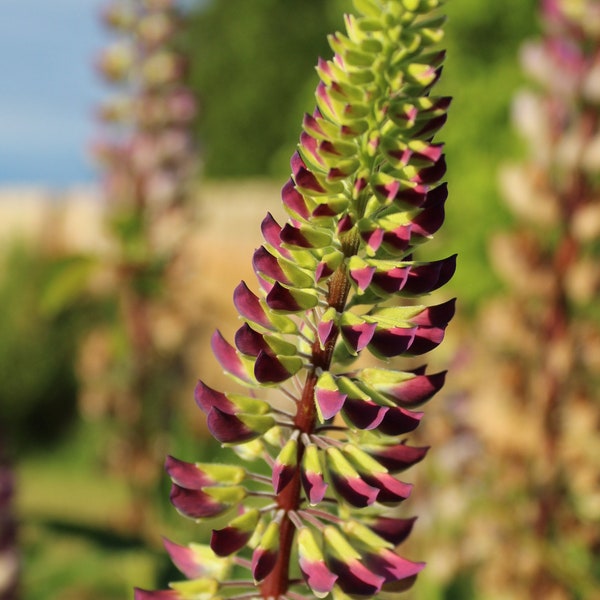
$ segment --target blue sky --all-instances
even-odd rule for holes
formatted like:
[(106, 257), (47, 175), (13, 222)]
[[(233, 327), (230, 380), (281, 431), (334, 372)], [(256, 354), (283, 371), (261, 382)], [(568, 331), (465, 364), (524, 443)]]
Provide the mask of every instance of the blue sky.
[(60, 187), (94, 180), (95, 170), (87, 150), (98, 127), (94, 119), (94, 110), (99, 100), (106, 92), (93, 67), (95, 57), (108, 41), (98, 15), (107, 0), (2, 0), (0, 20), (0, 184), (42, 184), (54, 187)]

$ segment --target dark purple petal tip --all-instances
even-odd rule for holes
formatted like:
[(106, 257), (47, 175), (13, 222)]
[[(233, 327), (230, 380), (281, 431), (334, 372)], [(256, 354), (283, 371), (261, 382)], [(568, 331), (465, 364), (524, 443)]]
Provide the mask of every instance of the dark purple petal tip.
[(212, 531), (210, 542), (210, 547), (217, 556), (224, 557), (228, 556), (238, 551), (245, 546), (252, 536), (253, 531), (243, 531), (234, 527), (229, 526), (222, 529)]
[(237, 416), (224, 412), (217, 407), (213, 407), (207, 417), (207, 424), (211, 433), (216, 439), (222, 443), (242, 443), (255, 438), (258, 434), (242, 422)]

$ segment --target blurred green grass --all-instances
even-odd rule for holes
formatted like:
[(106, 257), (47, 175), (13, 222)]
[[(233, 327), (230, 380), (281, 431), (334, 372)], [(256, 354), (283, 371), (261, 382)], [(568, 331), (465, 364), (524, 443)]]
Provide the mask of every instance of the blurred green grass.
[(134, 585), (154, 585), (161, 556), (160, 552), (148, 547), (145, 541), (123, 532), (129, 501), (129, 492), (125, 482), (107, 474), (100, 468), (98, 452), (102, 448), (104, 433), (93, 426), (81, 423), (75, 433), (58, 446), (38, 454), (33, 454), (19, 462), (17, 471), (18, 489), (16, 508), (20, 524), (20, 539), (23, 558), (23, 598), (39, 600), (128, 598)]

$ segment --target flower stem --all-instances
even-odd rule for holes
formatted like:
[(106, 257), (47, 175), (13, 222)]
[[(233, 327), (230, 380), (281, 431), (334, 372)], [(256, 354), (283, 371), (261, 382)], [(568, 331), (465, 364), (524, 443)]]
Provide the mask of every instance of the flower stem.
[[(288, 516), (289, 512), (298, 510), (302, 501), (300, 472), (298, 468), (291, 481), (280, 493), (277, 501), (278, 507), (286, 512), (280, 527), (279, 552), (275, 567), (260, 586), (262, 598), (279, 598), (287, 593), (290, 580), (289, 572), (291, 552), (296, 528)], [(318, 378), (318, 372), (329, 370), (339, 331), (335, 326), (323, 348), (318, 340), (312, 344), (312, 366), (306, 378), (294, 421), (295, 428), (304, 434), (311, 435), (315, 430), (317, 419), (316, 405), (314, 400), (315, 388)], [(329, 281), (329, 290), (327, 296), (327, 305), (334, 308), (339, 312), (343, 312), (351, 287), (346, 267), (343, 263), (332, 275)], [(356, 254), (359, 244), (358, 235), (350, 235), (344, 242), (344, 252), (346, 256)], [(304, 452), (304, 445), (301, 440), (298, 444), (296, 464), (300, 465)]]

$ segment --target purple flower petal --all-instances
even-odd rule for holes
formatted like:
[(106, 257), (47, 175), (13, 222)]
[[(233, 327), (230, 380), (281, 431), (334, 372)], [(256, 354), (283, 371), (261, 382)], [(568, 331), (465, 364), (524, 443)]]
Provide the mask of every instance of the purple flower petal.
[(317, 473), (306, 470), (301, 471), (301, 477), (302, 485), (310, 504), (315, 505), (320, 503), (325, 496), (328, 486), (325, 482), (322, 473)]
[(202, 576), (205, 572), (203, 565), (199, 564), (193, 551), (190, 547), (177, 544), (163, 537), (163, 543), (174, 565), (189, 579), (193, 579)]
[(378, 535), (396, 546), (402, 543), (410, 534), (417, 517), (403, 519), (386, 517), (380, 517), (368, 526)]
[[(290, 254), (286, 249), (281, 246), (281, 241), (280, 236), (281, 228), (280, 226), (270, 213), (267, 213), (261, 224), (261, 231), (266, 242), (272, 246), (283, 256), (289, 258)], [(287, 183), (293, 187), (293, 183), (290, 179)], [(284, 190), (286, 189), (284, 185)]]
[(328, 485), (324, 480), (319, 451), (314, 445), (308, 445), (305, 449), (301, 465), (301, 482), (310, 504), (314, 505), (320, 503), (324, 498)]
[(411, 323), (421, 326), (438, 327), (445, 327), (455, 314), (455, 309), (456, 299), (453, 299), (438, 305), (431, 306), (426, 308), (417, 315), (411, 319)]
[(317, 403), (318, 403), (321, 414), (324, 420), (330, 419), (337, 415), (343, 406), (347, 397), (347, 394), (342, 394), (339, 390), (317, 389), (315, 392), (315, 398)]
[(270, 353), (264, 351), (260, 351), (256, 359), (254, 367), (254, 375), (258, 382), (268, 384), (279, 383), (288, 379), (294, 374), (289, 372), (288, 370), (277, 357)]
[(281, 235), (281, 240), (285, 243), (294, 246), (302, 248), (313, 248), (313, 244), (305, 237), (299, 229), (293, 226), (289, 222), (282, 228)]
[(388, 473), (361, 473), (361, 477), (370, 485), (380, 490), (376, 500), (381, 503), (398, 503), (409, 497), (412, 489), (412, 485), (400, 481)]
[(374, 572), (384, 577), (386, 583), (395, 582), (413, 578), (425, 567), (425, 563), (419, 562), (420, 563), (413, 562), (401, 557), (391, 550), (383, 549), (376, 554), (366, 554), (365, 561), (368, 566)]
[(236, 517), (224, 528), (212, 531), (210, 543), (211, 550), (218, 556), (223, 557), (228, 556), (240, 550), (246, 545), (253, 535), (260, 518), (260, 512), (256, 509), (250, 509)]
[(428, 352), (434, 349), (443, 341), (445, 333), (445, 327), (418, 327), (413, 341), (407, 353), (412, 356), (417, 356)]
[(321, 78), (328, 81), (332, 80), (334, 76), (332, 72), (330, 63), (319, 56), (318, 60), (317, 67), (318, 72), (323, 76)]
[(378, 390), (384, 394), (398, 405), (407, 408), (416, 407), (426, 402), (438, 392), (443, 386), (445, 381), (446, 371), (428, 375), (417, 375), (410, 379), (383, 387), (379, 385)]
[(445, 259), (411, 267), (406, 283), (401, 290), (415, 295), (422, 295), (435, 290), (447, 283), (453, 275), (456, 268), (456, 254)]
[(357, 560), (351, 560), (347, 563), (335, 558), (325, 559), (328, 567), (338, 578), (336, 584), (345, 593), (353, 596), (373, 596), (380, 591), (385, 579), (371, 571)]
[(310, 213), (303, 196), (296, 188), (293, 180), (290, 178), (283, 187), (281, 192), (282, 202), (291, 212), (296, 214), (300, 217), (307, 220), (310, 218)]
[(368, 287), (372, 279), (375, 272), (375, 267), (369, 266), (349, 270), (351, 278), (355, 281), (359, 289), (363, 291)]
[(418, 327), (406, 328), (393, 327), (389, 329), (379, 329), (375, 331), (368, 347), (374, 354), (385, 357), (385, 358), (399, 356), (405, 353), (413, 344)]
[(333, 273), (333, 269), (326, 263), (328, 262), (321, 261), (317, 266), (315, 270), (315, 281), (319, 282), (324, 278), (328, 277)]
[(173, 483), (171, 490), (170, 500), (173, 505), (179, 512), (188, 517), (196, 519), (215, 517), (229, 508), (229, 505), (221, 503), (202, 491), (195, 489), (188, 489)]
[(438, 161), (429, 167), (425, 167), (418, 172), (412, 179), (415, 183), (426, 184), (430, 184), (437, 183), (446, 173), (446, 159), (443, 154)]
[(392, 294), (397, 292), (404, 287), (410, 271), (410, 267), (396, 267), (384, 272), (376, 272), (373, 277), (373, 285), (388, 294)]
[(445, 123), (447, 119), (447, 114), (444, 114), (431, 118), (423, 124), (423, 126), (410, 134), (416, 138), (420, 139), (433, 137), (441, 128)]
[(320, 321), (318, 325), (318, 335), (319, 341), (322, 346), (325, 346), (331, 335), (334, 328), (334, 323), (333, 319), (325, 321)]
[(198, 381), (194, 392), (195, 400), (200, 409), (207, 414), (215, 405), (224, 412), (235, 413), (235, 406), (228, 399), (225, 394), (215, 390), (205, 384), (201, 381)]
[(297, 473), (298, 469), (297, 465), (288, 465), (276, 462), (273, 467), (272, 476), (273, 487), (276, 494), (279, 494), (281, 490), (285, 488), (293, 478), (296, 473)]
[(380, 425), (377, 428), (378, 431), (387, 435), (395, 436), (404, 434), (414, 430), (418, 426), (424, 413), (409, 411), (399, 407), (397, 408), (390, 408), (385, 414)]
[(371, 250), (376, 251), (380, 247), (383, 240), (384, 234), (384, 230), (380, 228), (374, 229), (376, 230), (362, 232), (361, 236), (367, 245)]
[(422, 460), (430, 447), (415, 447), (402, 444), (398, 444), (390, 447), (379, 449), (368, 449), (367, 452), (372, 456), (383, 466), (391, 472), (397, 472), (402, 471)]
[(215, 357), (225, 371), (238, 378), (249, 383), (250, 380), (242, 362), (234, 347), (229, 344), (223, 337), (221, 333), (217, 330), (213, 335), (211, 339), (211, 346)]
[(399, 181), (395, 180), (395, 179), (387, 183), (375, 185), (374, 190), (377, 196), (379, 196), (382, 200), (387, 201), (395, 199), (399, 191), (400, 185)]
[(336, 210), (336, 206), (326, 202), (318, 204), (313, 211), (312, 214), (313, 217), (331, 217), (335, 216), (339, 214), (339, 210), (340, 209)]
[(409, 245), (412, 232), (412, 224), (408, 224), (399, 227), (393, 230), (384, 233), (383, 238), (383, 243), (388, 250), (396, 252), (403, 252)]
[(394, 197), (395, 201), (401, 204), (407, 205), (411, 207), (419, 207), (423, 205), (426, 201), (427, 196), (427, 192), (423, 191), (419, 189), (407, 188), (403, 188), (396, 193)]
[(241, 316), (268, 329), (273, 329), (272, 325), (260, 303), (259, 298), (248, 288), (243, 280), (235, 289), (233, 298), (235, 307)]
[(424, 148), (412, 151), (412, 156), (411, 160), (415, 163), (422, 163), (437, 164), (442, 158), (444, 148), (444, 144), (431, 144), (431, 143)]
[(272, 467), (272, 482), (273, 488), (276, 494), (286, 487), (294, 477), (298, 471), (299, 466), (298, 459), (298, 452), (297, 433), (287, 440), (283, 447), (280, 451), (275, 460)]
[(455, 298), (442, 304), (426, 308), (410, 321), (418, 326), (415, 339), (410, 349), (410, 353), (414, 355), (425, 353), (436, 347), (443, 340), (445, 329), (453, 316), (455, 311)]
[(307, 168), (297, 152), (296, 152), (292, 158), (292, 169), (294, 176), (294, 181), (297, 187), (317, 194), (322, 194), (326, 193), (326, 189), (322, 187), (315, 175)]
[(336, 492), (347, 502), (353, 506), (360, 508), (372, 505), (377, 499), (379, 490), (365, 482), (360, 476), (350, 476), (346, 477), (339, 473), (330, 470), (331, 481)]
[(311, 155), (306, 159), (313, 164), (325, 166), (325, 164), (318, 151), (318, 143), (316, 139), (310, 135), (306, 131), (302, 131), (300, 137), (300, 146), (303, 151), (303, 156)]
[(342, 234), (350, 230), (354, 226), (355, 222), (353, 218), (349, 214), (345, 214), (339, 221), (337, 226), (337, 230), (338, 234)]
[(269, 346), (265, 341), (263, 336), (246, 323), (236, 331), (234, 341), (236, 346), (239, 351), (246, 355), (256, 357), (260, 352), (269, 350)]
[(214, 553), (218, 556), (223, 557), (228, 556), (238, 551), (245, 546), (252, 536), (253, 531), (243, 531), (229, 526), (219, 530), (213, 530), (211, 535), (210, 546)]
[(442, 184), (427, 194), (427, 199), (422, 207), (423, 209), (412, 221), (412, 235), (426, 237), (433, 235), (443, 224), (445, 216), (445, 203), (448, 193), (446, 184)]
[(275, 551), (262, 548), (260, 546), (253, 550), (251, 568), (254, 579), (257, 582), (263, 581), (272, 571), (276, 564), (278, 555)]
[[(328, 92), (328, 89), (326, 85), (323, 81), (320, 81), (317, 86), (316, 91), (317, 102), (322, 109), (325, 115), (328, 111), (331, 117), (337, 117), (335, 109), (332, 101)], [(334, 118), (334, 123), (340, 119)]]
[(231, 443), (238, 444), (256, 438), (260, 433), (253, 430), (240, 420), (236, 415), (225, 413), (217, 407), (213, 407), (207, 417), (207, 425), (212, 435), (221, 443)]
[(320, 560), (310, 560), (302, 555), (299, 559), (299, 567), (308, 585), (315, 594), (324, 595), (331, 591), (338, 577), (328, 569), (324, 561)]
[(274, 310), (280, 310), (286, 312), (298, 312), (306, 309), (302, 306), (301, 306), (291, 291), (287, 288), (283, 286), (278, 282), (276, 282), (266, 298), (266, 301), (269, 307)]
[(168, 456), (165, 462), (165, 469), (172, 481), (179, 486), (189, 489), (201, 490), (204, 487), (219, 484), (213, 479), (200, 469), (193, 463), (182, 461), (171, 456)]
[(344, 326), (341, 327), (341, 333), (345, 341), (357, 352), (361, 352), (370, 342), (376, 329), (376, 323), (363, 323)]
[(365, 400), (348, 398), (344, 405), (344, 415), (350, 420), (353, 425), (359, 429), (370, 430), (378, 428), (389, 408), (381, 406), (371, 401)]
[(318, 138), (324, 138), (326, 134), (325, 133), (319, 124), (317, 117), (322, 118), (317, 108), (314, 115), (312, 115), (305, 113), (302, 125), (303, 125), (303, 129), (307, 131), (314, 136)]
[(253, 267), (256, 273), (263, 275), (269, 278), (280, 282), (289, 284), (291, 283), (281, 268), (275, 256), (273, 256), (263, 245), (254, 252), (253, 259)]

